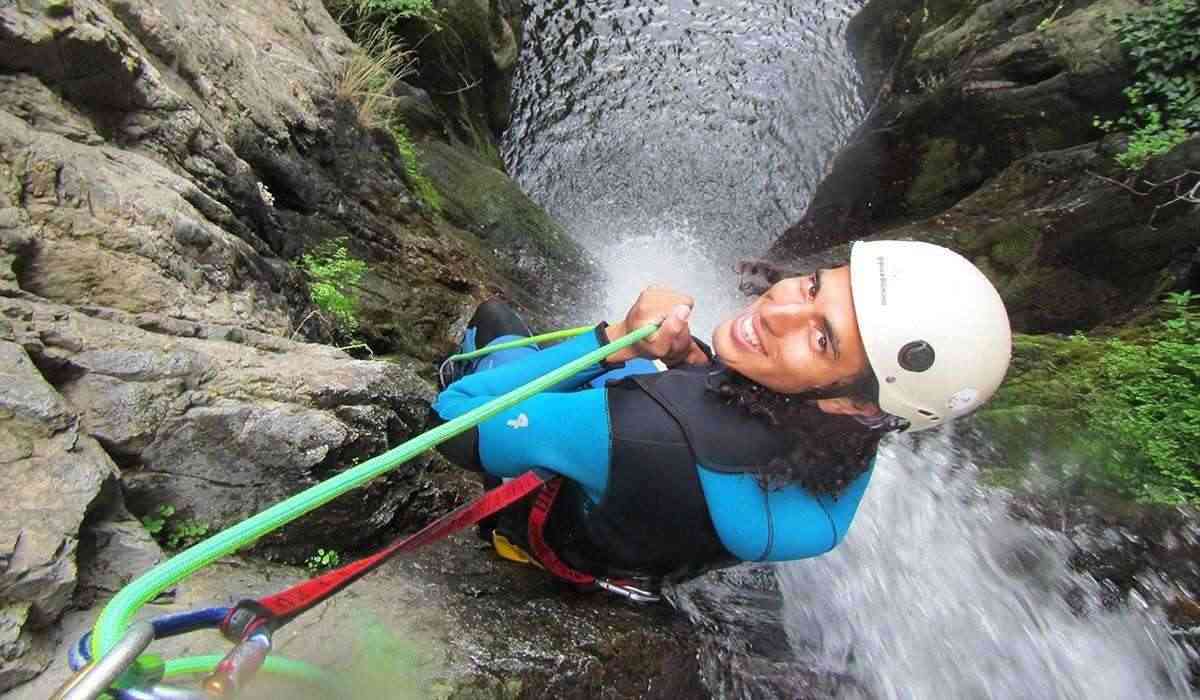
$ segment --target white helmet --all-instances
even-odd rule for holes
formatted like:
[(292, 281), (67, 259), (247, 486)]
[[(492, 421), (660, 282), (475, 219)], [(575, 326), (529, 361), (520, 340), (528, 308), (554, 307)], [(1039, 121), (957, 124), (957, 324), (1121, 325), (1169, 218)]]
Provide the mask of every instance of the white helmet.
[(1011, 356), (1011, 330), (1004, 304), (992, 284), (970, 261), (945, 248), (928, 243), (908, 241), (856, 242), (851, 249), (850, 268), (852, 296), (863, 344), (880, 387), (879, 408), (910, 422), (910, 432), (933, 427), (970, 412), (990, 398), (1004, 378)]

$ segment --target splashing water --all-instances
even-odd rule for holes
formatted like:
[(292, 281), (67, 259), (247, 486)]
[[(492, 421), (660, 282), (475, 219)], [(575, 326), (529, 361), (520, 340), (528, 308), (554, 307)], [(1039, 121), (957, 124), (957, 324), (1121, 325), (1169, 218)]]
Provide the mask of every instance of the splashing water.
[(914, 446), (911, 441), (891, 440), (883, 448), (871, 487), (843, 547), (818, 559), (786, 564), (778, 568), (786, 630), (800, 663), (854, 677), (869, 697), (892, 698), (1167, 698), (1190, 697), (1182, 652), (1172, 643), (1165, 626), (1136, 595), (1118, 610), (1103, 609), (1101, 587), (1094, 579), (1072, 572), (1067, 565), (1068, 543), (1063, 535), (1012, 520), (1003, 495), (978, 488), (975, 467), (945, 433)]
[(693, 329), (701, 338), (746, 301), (736, 293), (732, 265), (737, 258), (758, 255), (783, 228), (798, 219), (835, 148), (845, 140), (862, 114), (853, 65), (841, 36), (859, 2), (806, 0), (668, 0), (646, 3), (611, 0), (541, 0), (532, 3), (525, 24), (526, 39), (515, 82), (513, 116), (502, 149), (513, 177), (603, 265), (610, 281), (595, 303), (608, 319), (622, 315), (644, 285), (666, 284), (698, 298)]

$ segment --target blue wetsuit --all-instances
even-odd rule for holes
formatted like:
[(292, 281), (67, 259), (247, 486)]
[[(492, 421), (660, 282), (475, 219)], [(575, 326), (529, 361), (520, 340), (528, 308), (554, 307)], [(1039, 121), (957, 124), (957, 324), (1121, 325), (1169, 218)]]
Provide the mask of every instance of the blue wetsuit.
[[(815, 556), (831, 550), (845, 537), (871, 475), (869, 469), (836, 496), (814, 496), (795, 484), (767, 490), (748, 466), (763, 456), (769, 430), (739, 409), (714, 405), (699, 412), (717, 411), (717, 417), (691, 426), (685, 405), (698, 405), (652, 385), (703, 374), (708, 368), (674, 369), (653, 378), (641, 376), (659, 372), (654, 362), (636, 360), (615, 367), (599, 364), (485, 422), (446, 453), (498, 477), (514, 477), (534, 467), (557, 472), (578, 486), (578, 519), (586, 539), (602, 542), (589, 553), (624, 568), (663, 575), (743, 561), (779, 561)], [(433, 409), (444, 420), (450, 420), (602, 345), (602, 326), (595, 331), (543, 350), (528, 348), (503, 351), (483, 358), (469, 375), (450, 385), (438, 397)], [(735, 439), (721, 437), (719, 429), (734, 421), (745, 421), (733, 427)], [(503, 335), (489, 342), (496, 343), (515, 338)], [(744, 437), (753, 444), (731, 446)], [(473, 346), (470, 328), (465, 346)]]

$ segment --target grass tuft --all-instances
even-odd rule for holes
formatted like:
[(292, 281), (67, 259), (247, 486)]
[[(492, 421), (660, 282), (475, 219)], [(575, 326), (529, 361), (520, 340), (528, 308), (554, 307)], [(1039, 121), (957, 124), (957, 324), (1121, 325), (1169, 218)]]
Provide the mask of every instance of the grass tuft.
[(355, 52), (347, 64), (337, 87), (336, 96), (356, 105), (359, 123), (367, 129), (384, 128), (389, 125), (397, 102), (394, 92), (395, 83), (415, 73), (415, 55), (409, 51), (389, 32), (380, 27), (367, 34), (361, 42), (361, 50)]

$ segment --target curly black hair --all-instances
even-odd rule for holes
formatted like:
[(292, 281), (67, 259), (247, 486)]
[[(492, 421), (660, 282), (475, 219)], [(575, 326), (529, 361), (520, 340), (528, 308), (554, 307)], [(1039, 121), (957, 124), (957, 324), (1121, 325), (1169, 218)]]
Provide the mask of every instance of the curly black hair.
[(878, 401), (878, 385), (869, 367), (865, 372), (849, 384), (797, 394), (782, 394), (766, 388), (732, 371), (720, 372), (709, 388), (730, 404), (738, 406), (772, 425), (789, 432), (794, 438), (788, 454), (760, 467), (757, 477), (765, 489), (778, 489), (790, 484), (797, 484), (813, 494), (837, 496), (845, 487), (868, 469), (881, 439), (885, 434), (902, 426), (895, 421), (887, 419), (866, 423), (853, 416), (825, 413), (813, 401), (820, 398), (846, 397), (856, 400)]

